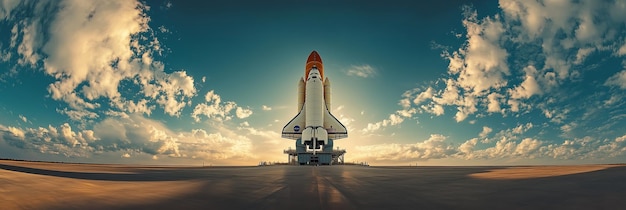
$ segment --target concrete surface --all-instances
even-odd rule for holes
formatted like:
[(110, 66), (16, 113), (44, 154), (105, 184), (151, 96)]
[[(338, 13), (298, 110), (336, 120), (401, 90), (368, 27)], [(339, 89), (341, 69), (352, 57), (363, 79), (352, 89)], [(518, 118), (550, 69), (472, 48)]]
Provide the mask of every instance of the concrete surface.
[(0, 165), (0, 209), (231, 209), (434, 209), (623, 209), (626, 205), (626, 168), (622, 165), (540, 166), (524, 167), (373, 167), (351, 166), (277, 166), (255, 167), (162, 167), (48, 163), (1, 160)]

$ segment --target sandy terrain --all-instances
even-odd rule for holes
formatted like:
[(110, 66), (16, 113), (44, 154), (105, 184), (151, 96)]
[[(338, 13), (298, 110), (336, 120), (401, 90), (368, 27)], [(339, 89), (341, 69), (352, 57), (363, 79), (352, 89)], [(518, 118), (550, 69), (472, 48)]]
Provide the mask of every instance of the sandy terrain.
[(110, 165), (48, 163), (0, 160), (0, 209), (299, 209), (504, 209), (621, 209), (626, 203), (626, 181), (626, 167), (619, 165), (537, 166), (513, 167), (370, 167), (348, 166), (317, 167), (303, 166), (235, 167), (158, 167)]
[[(172, 196), (180, 195), (193, 190), (198, 186), (195, 180), (171, 181), (142, 181), (138, 180), (116, 181), (114, 175), (121, 174), (135, 174), (133, 168), (110, 165), (64, 164), (58, 164), (35, 162), (24, 162), (0, 161), (0, 164), (5, 165), (0, 172), (0, 203), (1, 209), (28, 209), (83, 208), (91, 204), (106, 203), (106, 206), (119, 207), (150, 202), (150, 200), (166, 199)], [(25, 168), (10, 168), (6, 166), (17, 166)], [(43, 169), (38, 171), (28, 171), (28, 169)], [(111, 176), (112, 180), (106, 180), (106, 175)], [(11, 170), (22, 170), (25, 172), (17, 172)], [(104, 176), (99, 180), (97, 176)]]
[(575, 174), (584, 173), (602, 170), (613, 167), (623, 166), (621, 165), (570, 165), (568, 166), (537, 166), (515, 167), (511, 167), (499, 169), (490, 170), (486, 172), (472, 174), (469, 176), (474, 178), (489, 179), (498, 179), (502, 180), (513, 179), (525, 179), (536, 178), (551, 177)]

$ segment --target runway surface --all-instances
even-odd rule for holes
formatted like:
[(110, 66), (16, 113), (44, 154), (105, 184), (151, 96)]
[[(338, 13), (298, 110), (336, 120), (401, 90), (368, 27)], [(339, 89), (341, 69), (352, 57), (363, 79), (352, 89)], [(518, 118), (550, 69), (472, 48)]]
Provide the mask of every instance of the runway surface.
[(373, 167), (351, 166), (276, 166), (254, 167), (162, 167), (49, 163), (0, 160), (0, 209), (298, 209), (522, 209), (622, 209), (626, 204), (626, 168), (622, 165), (539, 166), (527, 167)]

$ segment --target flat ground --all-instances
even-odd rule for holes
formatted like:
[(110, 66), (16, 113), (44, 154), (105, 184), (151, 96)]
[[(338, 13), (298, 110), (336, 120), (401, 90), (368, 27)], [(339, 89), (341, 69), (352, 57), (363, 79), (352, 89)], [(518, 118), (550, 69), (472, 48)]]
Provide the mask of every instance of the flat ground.
[(159, 167), (114, 165), (74, 164), (49, 163), (0, 160), (0, 209), (231, 209), (457, 209), (623, 209), (626, 204), (626, 166), (620, 165), (537, 166), (525, 167), (412, 167), (304, 166), (230, 167)]

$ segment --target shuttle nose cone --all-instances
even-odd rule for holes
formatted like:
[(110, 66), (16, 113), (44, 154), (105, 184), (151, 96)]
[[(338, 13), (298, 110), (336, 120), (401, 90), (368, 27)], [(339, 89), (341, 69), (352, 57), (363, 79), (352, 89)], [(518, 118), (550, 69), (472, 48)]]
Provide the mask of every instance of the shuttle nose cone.
[(313, 50), (308, 57), (305, 67), (305, 78), (307, 78), (310, 71), (314, 66), (319, 70), (322, 82), (324, 79), (324, 74), (322, 60), (320, 56), (317, 51)]
[(308, 55), (307, 63), (314, 61), (316, 61), (322, 63), (321, 57), (320, 57), (318, 53), (315, 50), (311, 52), (309, 56)]

